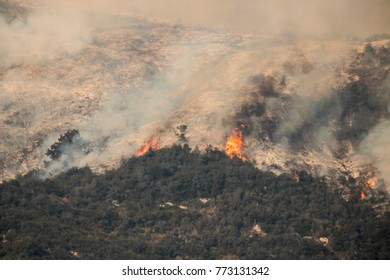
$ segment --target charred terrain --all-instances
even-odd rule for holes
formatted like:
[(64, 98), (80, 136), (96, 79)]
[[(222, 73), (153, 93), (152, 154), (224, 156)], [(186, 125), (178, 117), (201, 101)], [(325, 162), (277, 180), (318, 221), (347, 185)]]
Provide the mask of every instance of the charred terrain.
[[(31, 1), (0, 1), (0, 36), (5, 39), (0, 46), (0, 257), (6, 259), (161, 259), (390, 259), (390, 218), (388, 193), (390, 182), (390, 35), (383, 33), (362, 38), (351, 35), (335, 39), (301, 38), (292, 34), (267, 35), (251, 32), (189, 26), (146, 18), (113, 10), (105, 13), (75, 12), (67, 6), (56, 13)], [(75, 19), (59, 32), (53, 23), (70, 17)]]

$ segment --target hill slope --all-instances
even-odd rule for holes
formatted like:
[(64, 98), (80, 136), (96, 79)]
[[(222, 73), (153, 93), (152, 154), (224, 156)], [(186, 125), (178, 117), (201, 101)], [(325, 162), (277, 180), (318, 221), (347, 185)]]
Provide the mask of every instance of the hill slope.
[[(119, 169), (100, 175), (93, 174), (88, 168), (73, 169), (56, 177), (43, 181), (34, 179), (37, 174), (32, 173), (1, 185), (0, 254), (2, 259), (168, 259), (228, 259), (232, 258), (249, 259), (390, 259), (390, 249), (388, 240), (390, 225), (390, 212), (382, 209), (388, 209), (387, 195), (378, 190), (368, 199), (361, 201), (360, 194), (363, 186), (352, 178), (344, 183), (348, 193), (341, 194), (340, 189), (328, 185), (320, 178), (314, 178), (304, 172), (300, 172), (300, 182), (287, 175), (276, 176), (272, 173), (259, 171), (250, 163), (235, 158), (231, 159), (221, 152), (210, 148), (204, 153), (191, 151), (187, 145), (165, 148), (156, 152), (150, 151), (144, 156), (123, 161)], [(383, 208), (375, 210), (372, 206), (381, 204)]]

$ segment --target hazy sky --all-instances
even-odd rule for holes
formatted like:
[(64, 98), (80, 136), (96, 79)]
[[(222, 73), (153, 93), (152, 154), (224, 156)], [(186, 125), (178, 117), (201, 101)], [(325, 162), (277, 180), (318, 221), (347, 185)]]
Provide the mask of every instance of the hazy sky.
[(390, 33), (390, 0), (49, 0), (10, 0), (21, 2), (40, 3), (44, 3), (55, 7), (64, 6), (75, 9), (82, 12), (103, 14), (109, 12), (133, 14), (174, 22), (180, 21), (186, 25), (228, 28), (232, 30), (248, 32), (254, 31), (272, 35), (290, 32), (300, 36), (313, 35), (330, 37), (347, 35), (351, 33), (362, 36), (367, 36), (376, 33)]
[(365, 36), (373, 33), (390, 32), (390, 0), (384, 0), (158, 0), (134, 0), (126, 1), (116, 0), (126, 4), (136, 13), (175, 21), (181, 19), (184, 24), (188, 24), (221, 27), (225, 27), (250, 31), (254, 30), (259, 32), (270, 33), (292, 32), (304, 35), (341, 35), (352, 33)]

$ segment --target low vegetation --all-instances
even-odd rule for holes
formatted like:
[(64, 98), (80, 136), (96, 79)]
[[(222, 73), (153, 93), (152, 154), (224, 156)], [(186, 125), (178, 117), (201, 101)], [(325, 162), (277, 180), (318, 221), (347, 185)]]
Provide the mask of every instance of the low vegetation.
[(205, 153), (190, 150), (189, 146), (183, 145), (149, 152), (141, 157), (133, 157), (123, 161), (120, 168), (101, 175), (94, 174), (89, 168), (73, 169), (54, 178), (42, 180), (33, 172), (0, 185), (0, 258), (5, 259), (390, 259), (390, 212), (377, 212), (371, 205), (388, 203), (387, 194), (380, 192), (363, 201), (359, 198), (363, 187), (351, 179), (345, 181), (344, 189), (336, 188), (320, 178), (314, 178), (303, 172), (299, 173), (299, 183), (288, 174), (277, 176), (272, 173), (259, 171), (249, 162), (244, 162), (236, 158), (231, 159), (222, 152), (209, 147)]

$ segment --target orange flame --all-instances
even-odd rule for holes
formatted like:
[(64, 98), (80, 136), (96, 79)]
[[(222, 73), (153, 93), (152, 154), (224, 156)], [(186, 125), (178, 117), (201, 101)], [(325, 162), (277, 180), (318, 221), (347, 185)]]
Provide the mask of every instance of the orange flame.
[(365, 194), (362, 190), (361, 195), (360, 197), (362, 201), (363, 200), (365, 199)]
[[(230, 158), (237, 157), (244, 161), (248, 160), (247, 159), (242, 153), (241, 148), (243, 147), (244, 143), (242, 133), (237, 127), (233, 131), (233, 135), (227, 139), (225, 146), (225, 151), (226, 153)], [(242, 128), (245, 125), (241, 125)]]
[(377, 182), (377, 178), (375, 177), (373, 178), (372, 178), (368, 180), (367, 179), (366, 186), (371, 189), (372, 189), (376, 187)]
[(158, 135), (156, 140), (153, 146), (154, 135), (137, 151), (136, 156), (138, 157), (143, 155), (148, 152), (151, 147), (153, 151), (154, 150), (159, 150), (160, 148), (160, 135)]
[(138, 156), (142, 156), (143, 155), (148, 151), (152, 144), (153, 138), (150, 138), (145, 145), (144, 145), (138, 150), (136, 155)]

